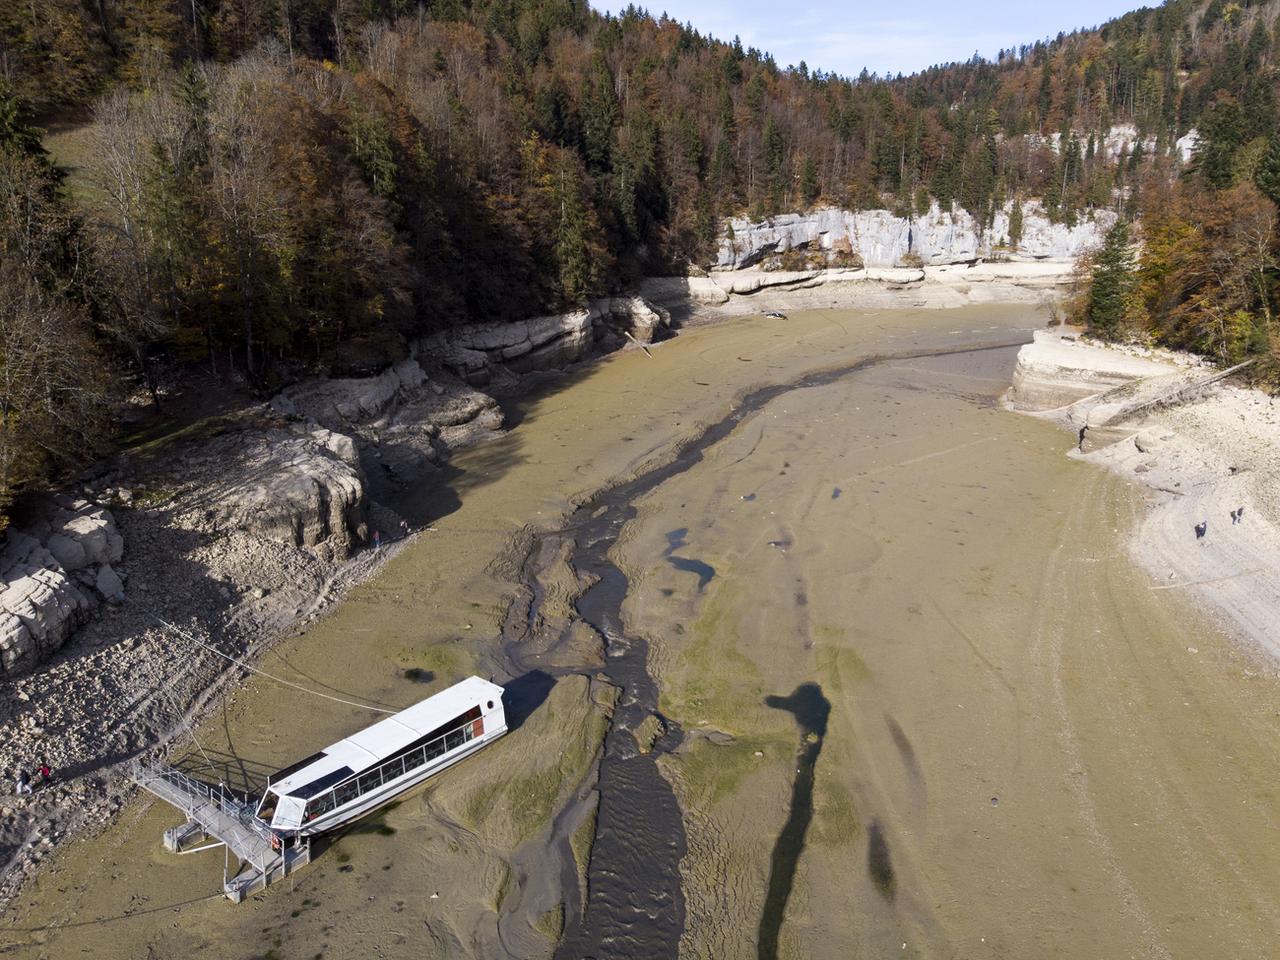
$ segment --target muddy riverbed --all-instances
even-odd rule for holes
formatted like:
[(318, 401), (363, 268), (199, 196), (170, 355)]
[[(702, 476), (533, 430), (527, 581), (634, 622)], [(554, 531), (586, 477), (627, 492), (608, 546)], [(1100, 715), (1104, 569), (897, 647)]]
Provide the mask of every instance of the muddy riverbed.
[[(1128, 559), (1121, 540), (1143, 508), (1141, 495), (1106, 472), (1062, 457), (1071, 440), (1054, 428), (998, 409), (1017, 347), (1039, 320), (1028, 307), (944, 311), (816, 312), (692, 329), (653, 351), (612, 357), (515, 405), (512, 432), (458, 457), (444, 482), (420, 494), (437, 521), (372, 581), (305, 634), (278, 645), (262, 666), (317, 691), (401, 707), (473, 671), (512, 684), (512, 734), (327, 846), (308, 869), (240, 907), (218, 898), (223, 854), (165, 855), (159, 837), (178, 816), (141, 798), (97, 836), (69, 846), (0, 921), (0, 953), (34, 957), (537, 957), (581, 957), (765, 957), (1268, 956), (1280, 930), (1274, 749), (1280, 729), (1275, 685), (1180, 599), (1158, 591)], [(377, 718), (373, 714), (254, 679), (198, 728), (190, 762), (239, 786)]]

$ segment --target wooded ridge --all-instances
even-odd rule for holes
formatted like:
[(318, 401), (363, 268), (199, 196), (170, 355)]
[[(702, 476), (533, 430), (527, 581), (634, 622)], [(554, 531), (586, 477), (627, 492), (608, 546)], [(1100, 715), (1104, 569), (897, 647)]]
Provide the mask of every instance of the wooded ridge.
[[(1103, 208), (1122, 216), (1097, 265), (1114, 279), (1079, 288), (1077, 315), (1116, 335), (1140, 333), (1228, 358), (1275, 351), (1275, 202), (1280, 196), (1276, 100), (1280, 1), (1176, 0), (1082, 31), (910, 76), (840, 78), (630, 7), (619, 16), (600, 15), (576, 0), (367, 0), (43, 0), (0, 7), (0, 428), (0, 501), (95, 452), (113, 403), (133, 389), (155, 388), (156, 365), (200, 364), (261, 394), (303, 375), (369, 370), (402, 354), (408, 338), (469, 321), (514, 319), (572, 307), (648, 275), (678, 273), (715, 259), (723, 217), (803, 210), (821, 202), (848, 209), (884, 208), (907, 217), (962, 207), (982, 230), (1003, 210), (1009, 247), (1017, 247), (1022, 202), (1036, 199), (1054, 222), (1072, 224)], [(1125, 256), (1128, 222), (1144, 244), (1136, 276)]]

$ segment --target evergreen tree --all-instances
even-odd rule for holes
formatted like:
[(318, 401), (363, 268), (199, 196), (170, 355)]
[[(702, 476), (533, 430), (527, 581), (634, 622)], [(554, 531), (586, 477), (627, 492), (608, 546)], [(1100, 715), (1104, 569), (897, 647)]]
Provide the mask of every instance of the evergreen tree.
[(1014, 200), (1009, 216), (1008, 235), (1009, 245), (1012, 250), (1017, 250), (1022, 238), (1024, 222), (1024, 212), (1020, 198)]
[(735, 198), (736, 174), (733, 153), (727, 136), (722, 136), (717, 142), (710, 169), (710, 187), (725, 214), (731, 213)]
[(800, 186), (801, 196), (806, 206), (811, 206), (818, 198), (820, 191), (816, 167), (811, 156), (806, 156), (802, 168)]
[(735, 140), (737, 135), (735, 111), (732, 96), (728, 87), (722, 87), (720, 94), (718, 112), (718, 117), (723, 137), (731, 142)]
[(770, 212), (775, 212), (781, 206), (785, 183), (783, 177), (784, 146), (782, 137), (771, 114), (766, 120), (763, 135), (763, 166), (769, 192), (770, 204)]
[(1280, 207), (1280, 132), (1273, 134), (1269, 141), (1267, 150), (1255, 174), (1255, 183), (1264, 194)]
[(585, 82), (585, 90), (582, 103), (583, 148), (585, 159), (590, 170), (597, 171), (607, 171), (612, 150), (614, 130), (618, 122), (619, 108), (614, 90), (613, 77), (602, 53), (598, 50), (593, 56)]
[(1134, 257), (1130, 248), (1128, 223), (1121, 217), (1107, 233), (1102, 247), (1097, 254), (1092, 273), (1087, 310), (1087, 318), (1090, 328), (1104, 336), (1111, 337), (1116, 335), (1128, 314), (1134, 283)]
[(1193, 160), (1194, 171), (1211, 187), (1218, 190), (1229, 187), (1232, 183), (1235, 154), (1243, 141), (1243, 120), (1239, 106), (1232, 96), (1220, 96), (1202, 118), (1200, 137)]
[(763, 75), (755, 71), (746, 85), (746, 102), (750, 113), (758, 119), (761, 114), (765, 103), (766, 91)]
[(595, 286), (600, 263), (592, 244), (592, 226), (590, 209), (584, 198), (580, 174), (570, 154), (562, 154), (555, 168), (552, 198), (556, 218), (555, 255), (559, 270), (559, 284), (565, 303), (583, 305)]
[(13, 149), (37, 160), (43, 165), (48, 167), (51, 173), (57, 173), (48, 161), (48, 154), (43, 145), (41, 136), (42, 132), (27, 121), (25, 106), (7, 80), (0, 76), (0, 148)]
[(1042, 129), (1048, 118), (1052, 103), (1052, 78), (1050, 62), (1046, 60), (1042, 68), (1037, 98), (1038, 119)]

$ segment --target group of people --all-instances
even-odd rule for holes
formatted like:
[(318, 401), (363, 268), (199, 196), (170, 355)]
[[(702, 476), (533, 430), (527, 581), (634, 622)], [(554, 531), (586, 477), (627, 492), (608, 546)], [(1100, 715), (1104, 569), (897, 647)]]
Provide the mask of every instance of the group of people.
[[(15, 775), (15, 794), (20, 795), (33, 794), (33, 780), (31, 775), (26, 769), (19, 769)], [(41, 786), (47, 785), (51, 781), (52, 775), (51, 767), (42, 760), (36, 772)]]
[[(1244, 512), (1244, 507), (1240, 506), (1234, 510), (1230, 511), (1229, 515), (1231, 519), (1232, 525), (1238, 525), (1242, 520)], [(1195, 525), (1195, 531), (1196, 539), (1200, 540), (1204, 538), (1207, 532), (1208, 521), (1206, 519)]]

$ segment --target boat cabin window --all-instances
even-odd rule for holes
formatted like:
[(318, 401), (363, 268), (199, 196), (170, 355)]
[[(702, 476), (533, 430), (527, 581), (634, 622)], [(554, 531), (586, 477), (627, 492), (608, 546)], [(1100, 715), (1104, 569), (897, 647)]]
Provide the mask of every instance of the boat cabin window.
[(278, 796), (273, 791), (267, 791), (264, 796), (257, 813), (258, 818), (269, 823), (273, 817), (275, 812), (278, 800)]
[(309, 799), (305, 819), (310, 820), (354, 800), (360, 796), (400, 777), (465, 744), (481, 733), (476, 722), (481, 719), (482, 711), (478, 705), (445, 723), (396, 752), (376, 766), (318, 795), (307, 787)]

